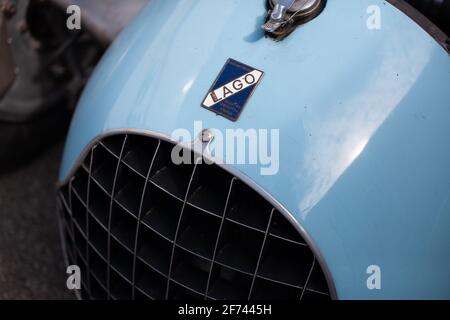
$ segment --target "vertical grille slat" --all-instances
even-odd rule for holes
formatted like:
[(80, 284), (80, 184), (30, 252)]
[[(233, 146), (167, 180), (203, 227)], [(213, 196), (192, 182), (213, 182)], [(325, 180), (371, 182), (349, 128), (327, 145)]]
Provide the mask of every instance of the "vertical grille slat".
[[(87, 200), (85, 202), (86, 206), (85, 210), (86, 214), (86, 228), (87, 244), (86, 248), (87, 264), (87, 269), (90, 270), (92, 269), (91, 264), (91, 259), (90, 249), (92, 241), (93, 236), (91, 235), (90, 228), (90, 216), (88, 210), (89, 206), (91, 178), (92, 166), (92, 153), (88, 155), (89, 160), (86, 160), (88, 169), (87, 174), (85, 170), (81, 170), (85, 175), (82, 180), (86, 179), (85, 185), (87, 183), (87, 191), (81, 191), (83, 198)], [(91, 275), (88, 275), (87, 278), (88, 291), (92, 294), (91, 279)]]
[(251, 187), (219, 166), (205, 164), (190, 150), (184, 150), (195, 163), (176, 165), (171, 160), (171, 152), (174, 145), (166, 141), (136, 134), (115, 134), (95, 143), (69, 182), (61, 187), (58, 196), (68, 263), (78, 265), (82, 271), (82, 298), (119, 300), (124, 299), (209, 299), (330, 299), (328, 286), (319, 263), (303, 237), (282, 213)]
[(186, 205), (186, 203), (192, 181), (196, 171), (198, 162), (196, 162), (191, 174), (191, 175), (184, 198), (183, 206), (181, 210), (181, 212), (177, 222), (176, 227), (174, 238), (169, 266), (169, 270), (166, 289), (165, 298), (168, 299), (169, 297), (170, 287), (173, 269), (173, 264), (175, 256), (176, 248), (176, 244), (178, 233), (180, 228), (181, 222)]
[(261, 261), (265, 248), (265, 246), (267, 239), (273, 216), (275, 209), (272, 209), (272, 211), (270, 215), (269, 220), (267, 224), (263, 242), (259, 252), (258, 259), (255, 270), (253, 275), (252, 282), (249, 293), (248, 298), (250, 300), (252, 296), (253, 291), (255, 282), (257, 276)]
[[(126, 292), (126, 290), (120, 290), (127, 285), (122, 285), (123, 281), (118, 277), (117, 278), (117, 273), (111, 273), (111, 245), (112, 238), (111, 233), (112, 213), (114, 202), (116, 183), (120, 168), (120, 165), (123, 152), (127, 139), (127, 134), (121, 139), (120, 148), (120, 152), (118, 160), (115, 160), (115, 170), (110, 173), (113, 174), (113, 185), (112, 185), (110, 202), (108, 212), (108, 239), (107, 260), (108, 264), (107, 273), (107, 279), (108, 299), (113, 298), (122, 298), (126, 299), (128, 297), (122, 292)], [(117, 282), (113, 282), (114, 287), (112, 291), (111, 284), (111, 274), (117, 279)], [(104, 141), (110, 141), (111, 138)]]
[[(159, 140), (155, 144), (155, 148), (152, 155), (142, 149), (146, 149), (146, 142), (139, 144), (139, 151), (131, 151), (136, 155), (145, 154), (145, 159), (135, 159), (134, 162), (139, 163), (141, 168), (146, 168), (144, 186), (140, 201), (136, 231), (134, 242), (133, 259), (133, 269), (132, 282), (133, 286), (132, 290), (132, 298), (136, 299), (136, 277), (147, 283), (149, 282), (145, 279), (151, 278), (151, 273), (157, 272), (158, 274), (159, 270), (151, 269), (153, 270), (146, 272), (139, 269), (137, 272), (137, 262), (142, 269), (148, 268), (148, 266), (144, 266), (141, 261), (137, 261), (139, 244), (139, 237), (144, 208), (144, 204), (146, 197), (147, 189), (149, 185), (149, 176), (152, 170), (155, 160), (157, 154), (161, 144)], [(158, 293), (162, 292), (160, 285), (159, 290), (153, 289), (147, 285), (143, 285), (141, 291), (142, 293), (146, 295), (151, 299), (155, 299), (154, 297), (158, 295)], [(154, 248), (154, 242), (149, 242), (143, 241), (141, 246), (145, 246), (147, 244)], [(164, 278), (159, 277), (160, 283), (164, 283)], [(151, 295), (145, 292), (149, 291), (156, 292)], [(146, 163), (149, 158), (151, 160), (147, 166)], [(157, 249), (157, 253), (161, 251)], [(156, 253), (156, 257), (160, 255)], [(161, 259), (156, 258), (157, 261)], [(143, 140), (143, 137), (139, 138)], [(149, 260), (153, 262), (153, 259)], [(155, 281), (151, 283), (158, 282)]]
[(219, 242), (225, 220), (226, 213), (227, 209), (228, 209), (230, 196), (232, 192), (237, 179), (234, 176), (230, 184), (229, 188), (226, 202), (223, 216), (222, 216), (218, 232), (214, 242), (214, 248), (212, 261), (209, 272), (206, 290), (204, 295), (205, 299), (208, 299), (208, 294), (211, 282), (213, 268), (215, 264), (215, 259), (216, 259)]

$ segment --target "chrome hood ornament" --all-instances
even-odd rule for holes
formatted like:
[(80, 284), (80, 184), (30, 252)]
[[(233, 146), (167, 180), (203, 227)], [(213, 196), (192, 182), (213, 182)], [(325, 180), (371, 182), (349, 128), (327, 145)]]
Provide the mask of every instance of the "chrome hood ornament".
[(299, 25), (307, 22), (314, 18), (322, 11), (326, 4), (326, 0), (268, 0), (269, 9), (268, 13), (268, 17), (266, 21), (262, 26), (269, 36), (276, 38), (276, 40), (281, 40), (289, 34)]
[[(279, 0), (275, 5), (270, 15), (270, 19), (261, 27), (267, 32), (273, 32), (275, 31), (282, 26), (282, 25), (286, 20), (286, 14), (289, 9), (293, 6), (296, 1), (297, 0)], [(303, 0), (304, 3), (307, 0)]]

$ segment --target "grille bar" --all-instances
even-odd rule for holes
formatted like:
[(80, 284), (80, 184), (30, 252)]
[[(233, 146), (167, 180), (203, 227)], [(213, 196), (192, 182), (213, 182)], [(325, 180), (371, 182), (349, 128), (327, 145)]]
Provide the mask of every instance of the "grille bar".
[(259, 254), (258, 258), (258, 262), (257, 262), (254, 274), (253, 273), (252, 283), (248, 297), (249, 301), (251, 299), (254, 287), (255, 282), (258, 272), (261, 261), (262, 256), (264, 251), (266, 242), (269, 232), (273, 215), (275, 209), (273, 209), (270, 215), (269, 221), (267, 225), (265, 233), (264, 238)]
[[(90, 243), (92, 243), (91, 238), (89, 225), (90, 216), (88, 210), (89, 206), (90, 192), (90, 188), (91, 180), (90, 178), (92, 170), (92, 153), (89, 158), (89, 168), (87, 184), (87, 191), (85, 195), (86, 201), (86, 206), (85, 210), (86, 214), (86, 231), (88, 242), (86, 246), (87, 268), (89, 270), (91, 270), (90, 253)], [(90, 277), (87, 277), (87, 281), (88, 291), (92, 292)], [(81, 172), (86, 172), (82, 170), (81, 170)]]
[[(114, 200), (115, 190), (118, 175), (120, 166), (120, 162), (124, 148), (127, 139), (126, 135), (121, 145), (119, 158), (114, 172), (110, 172), (109, 174), (114, 174), (113, 182), (112, 186), (108, 217), (108, 235), (107, 258), (107, 289), (108, 299), (112, 299), (111, 284), (111, 232), (112, 212)], [(107, 172), (104, 176), (108, 176)], [(118, 146), (121, 144), (119, 143), (116, 145)], [(108, 147), (107, 149), (109, 152), (110, 150)]]
[(187, 192), (183, 202), (183, 207), (182, 207), (180, 216), (178, 220), (174, 238), (174, 241), (172, 247), (171, 256), (169, 266), (169, 270), (166, 289), (165, 298), (168, 299), (169, 297), (169, 291), (170, 287), (172, 270), (173, 266), (174, 256), (176, 248), (176, 242), (178, 235), (183, 215), (186, 205), (187, 199), (192, 182), (193, 178), (195, 174), (198, 163), (199, 162), (196, 162), (194, 167), (192, 173), (187, 189)]
[[(132, 298), (135, 299), (136, 297), (136, 270), (137, 250), (138, 242), (141, 223), (143, 207), (145, 196), (146, 191), (149, 183), (149, 176), (150, 174), (155, 161), (156, 155), (158, 152), (161, 143), (159, 140), (158, 142), (155, 153), (152, 157), (151, 163), (148, 169), (145, 177), (146, 177), (144, 188), (141, 198), (139, 209), (138, 219), (138, 223), (137, 227), (134, 247), (133, 262), (133, 278), (132, 276), (133, 287)], [(143, 292), (144, 296), (147, 293)]]
[(229, 201), (230, 197), (233, 186), (236, 182), (237, 178), (233, 177), (232, 181), (231, 181), (226, 203), (225, 207), (225, 211), (221, 220), (219, 230), (216, 237), (214, 244), (214, 247), (213, 256), (208, 276), (206, 289), (204, 295), (206, 300), (207, 296), (208, 298), (208, 293), (210, 285), (212, 272), (213, 268), (216, 258), (219, 242), (225, 220), (226, 213), (227, 207), (228, 209)]
[(227, 299), (330, 299), (329, 289), (319, 264), (306, 242), (284, 215), (259, 194), (238, 178), (216, 165), (206, 165), (190, 150), (185, 150), (196, 160), (194, 164), (176, 166), (171, 161), (170, 154), (173, 144), (163, 140), (132, 134), (110, 136), (96, 143), (66, 185), (61, 186), (58, 199), (69, 263), (80, 265), (82, 272), (82, 297), (90, 299), (204, 299), (208, 300)]

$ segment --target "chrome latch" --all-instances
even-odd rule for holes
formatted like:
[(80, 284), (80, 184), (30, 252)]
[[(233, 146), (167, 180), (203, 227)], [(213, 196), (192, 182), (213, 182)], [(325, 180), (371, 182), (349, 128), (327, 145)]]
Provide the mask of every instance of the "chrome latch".
[(266, 32), (274, 32), (280, 28), (288, 19), (286, 12), (292, 7), (296, 0), (280, 0), (275, 6), (270, 14), (270, 18), (269, 19), (262, 27)]
[(282, 39), (292, 32), (298, 25), (305, 23), (316, 17), (322, 11), (326, 4), (326, 0), (268, 0), (268, 15), (266, 21), (262, 27), (268, 35), (278, 40)]

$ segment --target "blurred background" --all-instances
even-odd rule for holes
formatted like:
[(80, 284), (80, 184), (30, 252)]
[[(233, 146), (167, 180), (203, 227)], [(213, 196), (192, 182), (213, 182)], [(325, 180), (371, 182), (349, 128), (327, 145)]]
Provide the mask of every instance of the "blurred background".
[[(150, 0), (54, 0), (50, 1), (0, 0), (0, 299), (74, 299), (74, 294), (66, 289), (66, 272), (60, 244), (56, 205), (56, 182), (67, 129), (78, 98), (95, 65), (115, 37)], [(74, 4), (81, 8), (82, 30), (67, 30), (67, 6)]]

